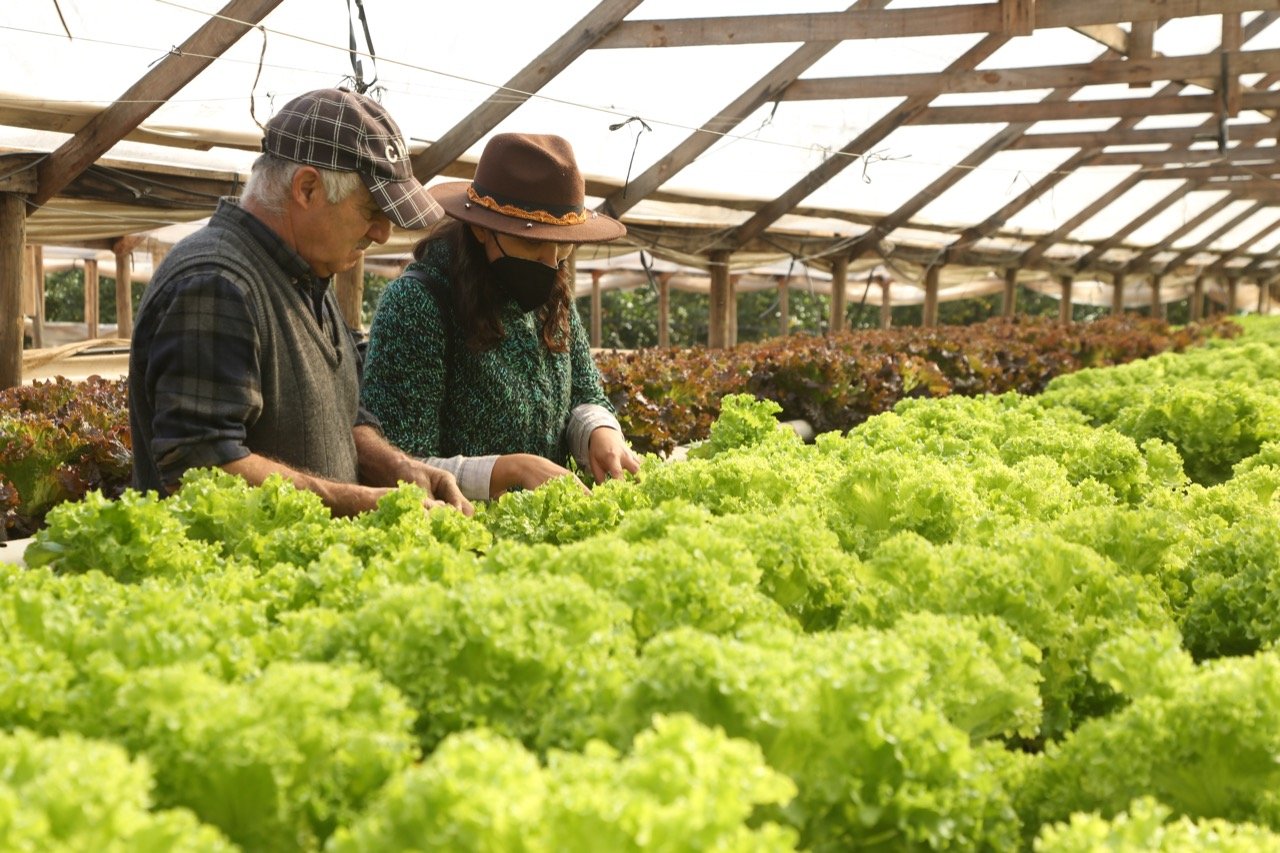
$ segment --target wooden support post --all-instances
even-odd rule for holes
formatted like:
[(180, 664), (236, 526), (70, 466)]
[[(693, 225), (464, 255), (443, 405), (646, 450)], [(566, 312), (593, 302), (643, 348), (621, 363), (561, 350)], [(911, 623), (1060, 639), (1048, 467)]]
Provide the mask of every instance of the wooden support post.
[(1256, 306), (1256, 312), (1261, 315), (1266, 313), (1267, 293), (1267, 286), (1264, 280), (1260, 278), (1257, 280), (1258, 292)]
[(1189, 313), (1189, 319), (1194, 322), (1202, 319), (1204, 315), (1204, 294), (1205, 275), (1199, 274), (1194, 278), (1192, 293), (1190, 298)]
[(32, 245), (27, 248), (26, 279), (28, 283), (29, 303), (24, 313), (33, 317), (32, 348), (43, 348), (43, 336), (45, 316), (45, 290), (43, 256), (43, 246)]
[(87, 339), (92, 340), (99, 338), (99, 309), (100, 273), (98, 259), (86, 259), (84, 273), (84, 317), (86, 328)]
[(1154, 272), (1151, 277), (1150, 286), (1151, 290), (1150, 309), (1151, 318), (1164, 319), (1165, 315), (1165, 307), (1161, 297), (1161, 293), (1162, 275)]
[(356, 264), (348, 271), (336, 273), (334, 280), (337, 300), (346, 325), (352, 330), (363, 330), (362, 311), (364, 268), (364, 257), (362, 253)]
[(736, 275), (730, 275), (729, 284), (729, 297), (727, 307), (727, 326), (728, 346), (732, 348), (736, 346), (738, 338), (738, 299), (737, 286), (740, 276)]
[(1071, 324), (1073, 321), (1073, 308), (1072, 295), (1074, 280), (1073, 275), (1060, 275), (1061, 296), (1060, 301), (1060, 322), (1064, 324)]
[(1014, 267), (1009, 267), (1004, 269), (1004, 286), (1002, 302), (1002, 317), (1011, 317), (1016, 313), (1017, 279), (1018, 269)]
[[(1128, 40), (1128, 61), (1134, 62), (1144, 60), (1151, 60), (1154, 56), (1154, 35), (1156, 27), (1156, 22), (1152, 20), (1130, 22), (1130, 28)], [(1138, 81), (1129, 83), (1129, 88), (1150, 88), (1151, 81)]]
[(133, 264), (132, 251), (143, 239), (138, 237), (125, 237), (116, 241), (113, 247), (116, 266), (116, 308), (117, 338), (131, 339), (133, 320), (132, 290), (133, 276)]
[(1032, 34), (1035, 24), (1035, 0), (1000, 0), (1000, 5), (1002, 24), (1002, 35), (1009, 36), (1026, 36)]
[(669, 298), (671, 273), (660, 273), (657, 280), (658, 292), (658, 326), (657, 331), (659, 347), (668, 347), (670, 343), (670, 303)]
[(592, 281), (591, 292), (590, 345), (594, 348), (600, 348), (602, 344), (602, 291), (601, 282), (602, 270), (591, 270)]
[(728, 322), (730, 298), (729, 251), (718, 250), (711, 253), (709, 257), (710, 263), (709, 270), (710, 280), (708, 346), (712, 348), (723, 348), (729, 346), (729, 335)]
[(846, 326), (847, 300), (847, 282), (849, 262), (849, 257), (841, 255), (833, 260), (832, 271), (830, 310), (828, 334), (836, 334), (845, 330)]
[(152, 241), (150, 245), (150, 251), (153, 271), (158, 269), (166, 257), (172, 247), (171, 245), (161, 243), (157, 241)]
[(22, 385), (22, 355), (24, 340), (23, 281), (26, 213), (24, 197), (14, 193), (0, 193), (0, 390)]
[(1222, 61), (1222, 69), (1218, 86), (1226, 88), (1220, 94), (1224, 108), (1225, 116), (1236, 117), (1241, 109), (1242, 91), (1239, 77), (1232, 67), (1235, 56), (1241, 46), (1241, 21), (1239, 13), (1224, 13), (1221, 17), (1222, 29), (1220, 46)]
[(1111, 312), (1115, 315), (1119, 315), (1124, 313), (1124, 305), (1125, 275), (1123, 271), (1118, 271), (1113, 274), (1113, 282)]
[(1226, 277), (1227, 293), (1226, 312), (1229, 316), (1233, 316), (1237, 313), (1238, 307), (1238, 286), (1239, 280), (1238, 276), (1231, 275)]
[(925, 281), (925, 295), (922, 320), (922, 325), (926, 327), (935, 327), (938, 322), (938, 300), (939, 282), (941, 269), (940, 265), (933, 265), (927, 269)]
[(778, 280), (779, 328), (779, 337), (786, 337), (789, 333), (790, 316), (789, 313), (789, 278), (781, 275)]
[(881, 329), (891, 329), (892, 319), (891, 280), (886, 276), (879, 279), (881, 287), (880, 324)]

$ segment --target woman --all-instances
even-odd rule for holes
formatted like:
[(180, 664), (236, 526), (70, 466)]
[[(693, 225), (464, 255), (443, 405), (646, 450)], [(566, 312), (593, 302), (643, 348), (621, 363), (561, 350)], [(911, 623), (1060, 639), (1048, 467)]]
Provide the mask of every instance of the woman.
[(387, 286), (372, 323), (363, 376), (362, 402), (381, 421), (386, 437), (406, 452), (454, 473), (464, 495), (472, 499), (491, 499), (515, 487), (530, 489), (570, 472), (564, 467), (571, 455), (599, 481), (638, 470), (638, 459), (628, 448), (601, 384), (574, 301), (573, 285), (566, 262), (576, 243), (613, 241), (626, 233), (622, 223), (584, 208), (584, 183), (568, 141), (552, 135), (498, 134), (484, 147), (473, 182), (452, 182), (428, 188), (449, 216), (417, 245), (405, 273)]

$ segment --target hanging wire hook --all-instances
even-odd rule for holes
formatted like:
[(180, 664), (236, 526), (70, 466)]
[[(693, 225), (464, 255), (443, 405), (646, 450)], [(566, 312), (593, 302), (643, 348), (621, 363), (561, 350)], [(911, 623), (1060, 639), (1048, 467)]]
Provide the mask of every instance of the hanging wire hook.
[(256, 70), (254, 81), (251, 87), (250, 98), (250, 117), (262, 132), (265, 134), (265, 126), (257, 119), (255, 99), (257, 86), (259, 82), (264, 64), (265, 54), (267, 46), (267, 30), (263, 25), (259, 24), (254, 28), (259, 30), (262, 34), (262, 44)]
[(355, 90), (359, 94), (364, 94), (377, 82), (376, 53), (373, 47), (366, 14), (362, 0), (354, 0), (363, 31), (371, 66), (373, 71), (373, 78), (366, 83), (363, 76), (363, 66), (359, 59), (359, 53), (356, 41), (355, 23), (351, 11), (352, 0), (347, 0), (349, 23), (349, 54), (353, 70), (353, 75), (350, 79)]
[(59, 0), (53, 0), (53, 5), (58, 16), (59, 20), (68, 39), (69, 40), (74, 40), (60, 5)]
[(614, 131), (618, 130), (633, 122), (638, 122), (642, 129), (636, 133), (632, 153), (630, 158), (622, 191), (622, 198), (626, 199), (630, 176), (636, 153), (640, 136), (645, 131), (652, 131), (652, 129), (643, 119), (638, 116), (632, 116), (623, 121), (609, 125), (609, 130)]
[(651, 292), (658, 293), (658, 288), (653, 269), (652, 261), (648, 259), (645, 251), (642, 248), (639, 252), (639, 259), (642, 269), (645, 273)]

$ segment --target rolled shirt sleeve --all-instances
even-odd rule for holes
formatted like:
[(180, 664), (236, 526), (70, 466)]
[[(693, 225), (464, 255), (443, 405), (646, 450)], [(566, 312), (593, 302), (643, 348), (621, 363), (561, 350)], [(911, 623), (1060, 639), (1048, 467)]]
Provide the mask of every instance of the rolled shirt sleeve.
[(446, 458), (428, 457), (421, 459), (425, 463), (444, 470), (454, 475), (460, 491), (469, 500), (489, 500), (491, 496), (491, 481), (493, 468), (499, 458), (498, 455), (475, 456), (469, 457), (460, 455)]
[(603, 427), (615, 429), (621, 434), (622, 429), (614, 414), (601, 405), (586, 403), (577, 406), (571, 411), (566, 430), (568, 446), (573, 456), (583, 470), (590, 471), (589, 441), (592, 433), (595, 429)]

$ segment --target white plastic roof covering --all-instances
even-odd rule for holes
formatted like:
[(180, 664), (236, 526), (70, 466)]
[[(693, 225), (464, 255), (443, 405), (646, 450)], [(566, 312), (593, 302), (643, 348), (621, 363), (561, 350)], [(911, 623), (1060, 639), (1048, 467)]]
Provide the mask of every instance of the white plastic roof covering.
[[(789, 43), (588, 50), (468, 150), (473, 159), (494, 131), (557, 132), (572, 140), (583, 172), (622, 186), (658, 161), (799, 46)], [(555, 3), (483, 0), (452, 4), (364, 0), (370, 42), (356, 24), (357, 50), (377, 54), (361, 60), (365, 80), (376, 76), (381, 99), (411, 138), (424, 145), (440, 138), (596, 6), (595, 0), (559, 0)], [(0, 4), (0, 52), (6, 59), (0, 86), (0, 149), (51, 151), (68, 135), (2, 123), (7, 112), (103, 109), (224, 5), (224, 0), (31, 0)], [(625, 216), (651, 253), (688, 265), (705, 266), (706, 259), (685, 247), (663, 250), (661, 229), (679, 221), (728, 229), (791, 187), (900, 103), (898, 97), (770, 102), (724, 134), (690, 166), (671, 175), (660, 190), (723, 202), (709, 208), (646, 198)], [(307, 89), (338, 84), (353, 73), (348, 47), (356, 0), (285, 0), (264, 21), (150, 117), (144, 127), (174, 135), (245, 142), (260, 137), (254, 118), (264, 121), (286, 100)], [(1004, 124), (904, 125), (803, 200), (802, 206), (850, 216), (783, 216), (771, 230), (824, 237), (819, 254), (865, 233), (877, 217), (892, 213), (997, 133)], [(930, 251), (942, 252), (962, 229), (982, 221), (1059, 168), (1075, 149), (1029, 149), (998, 152), (884, 236), (880, 249), (912, 245), (921, 257), (901, 257), (892, 266), (897, 280), (917, 280)], [(801, 79), (939, 72), (984, 37), (972, 34), (843, 41), (801, 75)], [(1054, 233), (1139, 166), (1074, 168), (1052, 189), (1008, 218), (999, 233), (977, 242), (1015, 257), (1042, 235)], [(1102, 260), (1170, 241), (1161, 258), (1195, 246), (1251, 204), (1234, 200), (1192, 229), (1187, 227), (1225, 193), (1193, 190), (1130, 234)], [(1072, 29), (1053, 28), (1010, 39), (978, 68), (1006, 69), (1091, 62), (1107, 51), (1096, 41)], [(844, 11), (848, 0), (642, 0), (626, 20)], [(1104, 241), (1180, 184), (1176, 181), (1144, 181), (1063, 236), (1052, 256), (1067, 265), (1091, 249), (1078, 241)], [(31, 234), (97, 234), (137, 215), (137, 209), (54, 198), (31, 219)], [(123, 142), (107, 157), (245, 173), (253, 153), (224, 146), (201, 150)], [(1203, 261), (1215, 260), (1214, 252), (1247, 249), (1256, 256), (1280, 250), (1279, 208), (1266, 204), (1212, 241)], [(1174, 18), (1155, 31), (1156, 55), (1187, 56), (1212, 52), (1222, 36), (1220, 15)], [(933, 106), (1036, 102), (1049, 90), (938, 95)], [(1085, 86), (1072, 100), (1142, 96), (1160, 87), (1113, 85)], [(1031, 131), (1100, 131), (1116, 123), (1115, 118), (1040, 122)], [(1214, 119), (1206, 115), (1147, 117), (1138, 128), (1181, 127)], [(986, 269), (945, 272), (943, 287), (981, 285)], [(861, 275), (882, 262), (873, 252), (850, 267), (850, 292), (862, 296)], [(149, 212), (145, 229), (200, 218), (198, 212)], [(1280, 47), (1280, 25), (1271, 25), (1243, 46), (1250, 51)], [(734, 258), (739, 269), (804, 254), (789, 250)], [(1233, 127), (1272, 121), (1271, 115), (1244, 110), (1229, 121)], [(979, 4), (894, 0), (889, 10)], [(630, 252), (634, 245), (600, 249), (601, 256)], [(414, 235), (404, 235), (389, 249), (402, 253)], [(1149, 305), (1135, 289), (1125, 300)], [(1184, 287), (1185, 279), (1163, 281), (1162, 287)], [(1045, 281), (1044, 291), (1056, 296), (1057, 282)]]

